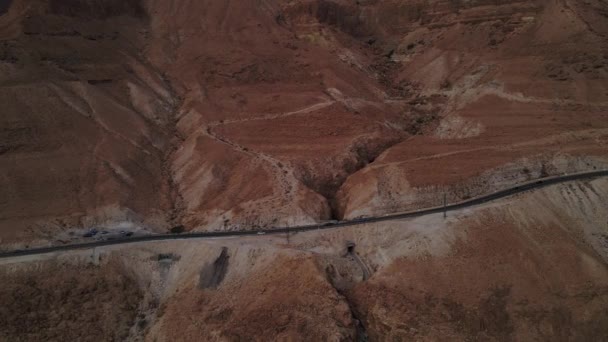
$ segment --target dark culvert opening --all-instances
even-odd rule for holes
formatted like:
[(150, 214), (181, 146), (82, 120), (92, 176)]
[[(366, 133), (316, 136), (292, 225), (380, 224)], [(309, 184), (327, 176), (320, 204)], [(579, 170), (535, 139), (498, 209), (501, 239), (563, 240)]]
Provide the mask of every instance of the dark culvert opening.
[(352, 242), (347, 242), (346, 244), (347, 250), (347, 254), (351, 254), (353, 253), (355, 248), (355, 244)]

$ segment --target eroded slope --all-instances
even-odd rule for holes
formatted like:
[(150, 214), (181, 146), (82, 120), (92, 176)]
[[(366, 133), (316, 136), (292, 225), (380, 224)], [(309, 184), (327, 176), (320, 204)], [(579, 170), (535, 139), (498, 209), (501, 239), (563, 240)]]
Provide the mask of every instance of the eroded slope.
[(159, 232), (182, 226), (187, 230), (257, 229), (383, 214), (442, 203), (444, 193), (450, 203), (542, 176), (606, 167), (607, 93), (605, 5), (602, 1), (391, 1), (227, 1), (50, 1), (18, 0), (0, 18), (1, 99), (7, 103), (0, 138), (2, 189), (0, 222), (6, 241), (34, 236), (56, 238), (56, 231), (76, 227), (136, 227)]
[[(59, 256), (48, 255), (41, 258), (57, 259), (64, 267), (46, 269), (50, 263), (23, 259), (4, 260), (0, 270), (12, 282), (4, 291), (7, 303), (24, 292), (44, 288), (26, 298), (57, 301), (65, 293), (70, 294), (69, 307), (89, 317), (100, 317), (93, 324), (91, 337), (102, 337), (125, 329), (104, 330), (104, 324), (120, 317), (120, 327), (131, 326), (129, 338), (136, 340), (181, 341), (250, 339), (255, 340), (384, 340), (388, 339), (517, 341), (522, 340), (603, 340), (608, 338), (606, 308), (608, 297), (608, 231), (606, 227), (608, 180), (597, 180), (557, 185), (466, 210), (410, 219), (287, 236), (262, 236), (238, 239), (163, 242), (69, 252)], [(41, 316), (31, 316), (20, 308), (15, 308), (2, 331), (19, 331), (33, 338), (60, 332), (55, 325), (41, 324), (35, 317), (66, 317), (69, 323), (75, 317), (70, 310), (59, 316), (27, 307), (27, 311)], [(113, 293), (112, 300), (124, 298), (123, 303), (111, 306), (83, 304), (103, 297)], [(41, 277), (56, 285), (51, 292)], [(113, 313), (120, 309), (129, 313), (118, 316)], [(81, 330), (76, 326), (70, 333), (79, 334)], [(88, 262), (94, 264), (84, 267), (75, 265)], [(92, 289), (90, 279), (100, 284)]]
[[(372, 164), (348, 179), (339, 191), (340, 213), (349, 218), (441, 204), (444, 192), (451, 203), (537, 177), (606, 167), (607, 60), (605, 35), (598, 28), (602, 21), (596, 16), (586, 16), (584, 9), (593, 4), (573, 1), (541, 1), (521, 3), (513, 1), (495, 7), (483, 2), (473, 2), (448, 16), (434, 16), (424, 11), (428, 24), (422, 19), (408, 23), (405, 37), (397, 40), (392, 57), (396, 70), (391, 81), (394, 86), (413, 83), (422, 94), (440, 94), (446, 97), (446, 104), (433, 113), (437, 119), (436, 124), (418, 135), (389, 149)], [(427, 100), (414, 103), (414, 112), (429, 106)], [(427, 114), (419, 116), (421, 122), (428, 118)]]
[(0, 19), (0, 101), (3, 105), (0, 120), (0, 226), (3, 241), (27, 240), (73, 227), (84, 228), (101, 225), (110, 227), (128, 222), (132, 225), (145, 225), (150, 230), (166, 229), (171, 211), (171, 190), (163, 169), (164, 160), (172, 137), (170, 126), (174, 99), (169, 86), (141, 55), (147, 18), (140, 2), (73, 1), (69, 2), (16, 0)]

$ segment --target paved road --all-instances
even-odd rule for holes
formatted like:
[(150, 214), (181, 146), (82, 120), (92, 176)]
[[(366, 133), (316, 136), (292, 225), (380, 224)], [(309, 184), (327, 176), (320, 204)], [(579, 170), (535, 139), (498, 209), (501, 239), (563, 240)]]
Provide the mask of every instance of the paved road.
[(47, 247), (27, 249), (0, 253), (0, 258), (42, 254), (54, 252), (123, 244), (153, 241), (214, 238), (223, 237), (252, 236), (270, 234), (296, 233), (317, 230), (323, 230), (386, 221), (417, 217), (432, 214), (463, 209), (492, 201), (530, 190), (560, 183), (608, 176), (608, 170), (601, 170), (539, 179), (496, 192), (445, 206), (429, 208), (377, 217), (364, 218), (322, 225), (317, 224), (291, 227), (283, 227), (262, 231), (233, 231), (205, 232), (178, 234), (152, 235), (126, 238), (118, 240), (102, 241)]

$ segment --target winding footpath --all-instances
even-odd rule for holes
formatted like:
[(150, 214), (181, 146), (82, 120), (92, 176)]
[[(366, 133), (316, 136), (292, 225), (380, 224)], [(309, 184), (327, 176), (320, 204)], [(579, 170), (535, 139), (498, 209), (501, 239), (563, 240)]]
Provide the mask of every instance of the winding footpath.
[(37, 255), (49, 253), (116, 245), (135, 243), (171, 240), (223, 238), (246, 236), (260, 236), (290, 233), (300, 233), (310, 231), (326, 230), (385, 221), (397, 220), (417, 217), (451, 211), (459, 210), (493, 201), (531, 190), (562, 183), (580, 180), (586, 180), (608, 176), (608, 170), (598, 170), (566, 175), (543, 178), (524, 183), (489, 194), (444, 206), (427, 208), (418, 210), (375, 217), (370, 217), (333, 223), (318, 224), (289, 227), (282, 227), (261, 231), (225, 231), (178, 234), (151, 235), (104, 241), (35, 248), (24, 250), (18, 250), (0, 253), (0, 258)]

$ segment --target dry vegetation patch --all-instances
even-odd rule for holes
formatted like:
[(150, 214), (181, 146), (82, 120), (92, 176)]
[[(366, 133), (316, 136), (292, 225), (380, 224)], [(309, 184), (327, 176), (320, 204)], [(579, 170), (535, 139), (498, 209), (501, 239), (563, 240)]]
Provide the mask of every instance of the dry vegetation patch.
[(119, 267), (111, 264), (99, 267), (91, 265), (83, 266), (69, 266), (54, 263), (37, 265), (37, 269), (19, 270), (0, 269), (3, 285), (0, 289), (0, 341), (121, 341), (128, 337), (130, 328), (134, 321), (142, 295), (135, 281), (124, 273)]

